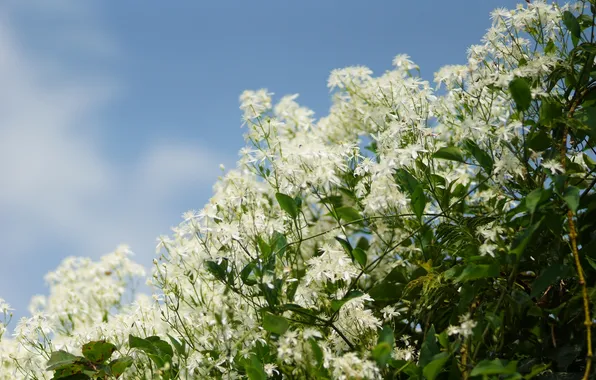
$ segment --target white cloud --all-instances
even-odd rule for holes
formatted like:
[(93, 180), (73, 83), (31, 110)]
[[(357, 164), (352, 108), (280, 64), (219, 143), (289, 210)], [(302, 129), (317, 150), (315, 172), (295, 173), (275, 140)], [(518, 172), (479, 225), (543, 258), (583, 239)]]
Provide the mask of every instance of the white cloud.
[[(96, 73), (89, 77), (79, 74), (70, 75), (58, 58), (31, 53), (17, 36), (17, 28), (0, 16), (0, 179), (0, 239), (2, 243), (0, 259), (31, 260), (46, 254), (44, 247), (50, 239), (69, 242), (70, 248), (58, 254), (92, 256), (96, 257), (113, 249), (120, 243), (129, 243), (137, 253), (145, 252), (137, 257), (148, 264), (154, 252), (155, 240), (159, 234), (168, 233), (164, 216), (173, 214), (170, 207), (181, 197), (200, 192), (205, 197), (211, 192), (211, 185), (218, 173), (218, 163), (232, 161), (203, 148), (182, 142), (161, 142), (157, 140), (134, 161), (124, 165), (117, 164), (105, 156), (97, 142), (102, 130), (98, 122), (103, 106), (121, 95), (118, 81), (104, 72), (99, 79)], [(96, 29), (79, 22), (70, 32), (97, 45), (100, 54), (114, 54), (114, 44)], [(0, 278), (11, 275), (12, 289), (19, 289), (19, 281), (27, 281), (0, 264)], [(2, 296), (15, 305), (26, 301), (13, 299), (24, 295), (1, 287)], [(197, 204), (207, 199), (194, 198)], [(52, 8), (50, 12), (59, 12), (61, 8)], [(202, 206), (194, 203), (189, 208)], [(71, 17), (81, 17), (80, 12)]]

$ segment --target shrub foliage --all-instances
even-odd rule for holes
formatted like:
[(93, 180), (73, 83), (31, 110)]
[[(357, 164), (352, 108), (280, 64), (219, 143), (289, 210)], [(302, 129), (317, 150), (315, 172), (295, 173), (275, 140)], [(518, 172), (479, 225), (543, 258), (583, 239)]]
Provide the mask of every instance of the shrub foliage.
[[(0, 377), (55, 378), (189, 378), (445, 379), (500, 378), (588, 379), (592, 371), (596, 265), (596, 78), (595, 1), (561, 5), (531, 1), (512, 10), (498, 9), (492, 13), (492, 25), (480, 44), (469, 47), (467, 65), (446, 66), (435, 74), (436, 89), (419, 76), (417, 67), (405, 54), (395, 57), (392, 70), (375, 77), (367, 67), (351, 67), (331, 72), (328, 84), (334, 99), (328, 115), (319, 119), (295, 101), (297, 95), (283, 97), (274, 106), (267, 90), (245, 91), (240, 98), (248, 142), (236, 167), (218, 179), (210, 202), (200, 211), (189, 211), (171, 236), (161, 236), (152, 276), (153, 300), (141, 295), (131, 304), (121, 300), (131, 276), (143, 274), (124, 247), (96, 262), (71, 258), (49, 276), (51, 295), (34, 299), (31, 318), (19, 321), (14, 338), (0, 341)], [(9, 305), (1, 303), (6, 316)]]

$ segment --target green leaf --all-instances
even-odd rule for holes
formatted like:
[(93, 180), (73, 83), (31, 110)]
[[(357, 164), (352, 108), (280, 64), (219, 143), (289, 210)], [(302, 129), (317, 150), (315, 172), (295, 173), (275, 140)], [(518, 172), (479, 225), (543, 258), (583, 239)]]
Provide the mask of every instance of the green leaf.
[(380, 331), (377, 344), (373, 349), (372, 356), (381, 367), (385, 366), (390, 358), (392, 353), (395, 341), (394, 334), (393, 330), (388, 326), (384, 326), (382, 330)]
[(419, 366), (423, 368), (432, 361), (434, 356), (438, 354), (440, 350), (436, 342), (435, 331), (434, 325), (431, 325), (430, 329), (426, 333), (426, 337), (424, 341), (420, 350)]
[(525, 199), (525, 203), (526, 209), (531, 213), (529, 214), (534, 214), (535, 210), (536, 210), (537, 206), (551, 198), (552, 193), (551, 189), (546, 190), (542, 188), (537, 188), (528, 194)]
[(445, 349), (447, 349), (449, 346), (449, 340), (447, 332), (447, 330), (444, 330), (442, 333), (437, 335), (437, 338), (440, 345)]
[(418, 219), (421, 220), (423, 215), (427, 200), (423, 190), (422, 186), (418, 186), (414, 192), (411, 197), (411, 206)]
[(276, 193), (276, 195), (275, 196), (281, 208), (293, 219), (295, 219), (298, 215), (298, 209), (295, 200), (291, 197), (285, 194), (281, 193)]
[(263, 259), (267, 259), (270, 255), (272, 252), (271, 246), (264, 241), (259, 235), (257, 238), (257, 243), (261, 256)]
[(434, 380), (442, 370), (445, 365), (449, 359), (449, 354), (446, 352), (441, 352), (433, 357), (430, 363), (423, 367), (423, 374), (426, 379), (430, 380)]
[(251, 262), (245, 266), (240, 273), (240, 277), (242, 282), (247, 285), (251, 286), (257, 284), (257, 280), (254, 276), (250, 277), (256, 267), (255, 262)]
[(472, 139), (467, 139), (463, 141), (466, 149), (477, 161), (483, 168), (487, 173), (491, 173), (494, 163), (490, 155), (479, 147)]
[(393, 348), (395, 341), (394, 333), (392, 328), (388, 326), (383, 326), (383, 327), (379, 333), (378, 339), (378, 343), (385, 342), (389, 344), (390, 344), (391, 348)]
[(588, 256), (584, 256), (592, 268), (596, 270), (596, 261), (590, 257)]
[(443, 147), (433, 154), (433, 157), (436, 158), (450, 160), (465, 163), (465, 159), (460, 149), (456, 147)]
[(456, 280), (456, 282), (462, 282), (476, 280), (483, 278), (498, 277), (500, 272), (499, 271), (499, 267), (496, 263), (488, 265), (486, 264), (475, 264), (469, 263), (464, 269), (460, 275)]
[(537, 297), (543, 294), (543, 293), (548, 287), (556, 282), (560, 278), (564, 277), (567, 273), (569, 271), (569, 267), (565, 265), (550, 265), (534, 280), (531, 286), (532, 290), (530, 296), (533, 297)]
[(372, 351), (372, 356), (376, 361), (380, 367), (384, 367), (391, 356), (392, 348), (389, 343), (385, 342), (381, 342), (374, 347)]
[(270, 247), (271, 245), (272, 252), (280, 257), (284, 254), (288, 243), (286, 238), (283, 234), (276, 231), (274, 233), (270, 242)]
[(268, 312), (263, 312), (263, 328), (267, 331), (280, 335), (282, 335), (286, 332), (289, 327), (289, 323), (284, 317), (272, 314)]
[(573, 37), (579, 39), (581, 35), (581, 28), (579, 23), (577, 19), (571, 12), (567, 11), (566, 10), (563, 14), (563, 22)]
[(396, 182), (400, 187), (402, 191), (406, 192), (411, 195), (419, 185), (419, 183), (416, 178), (411, 175), (408, 171), (402, 168), (396, 169), (395, 176)]
[(73, 364), (83, 358), (82, 357), (71, 354), (63, 350), (59, 350), (51, 353), (50, 358), (47, 363), (48, 368), (47, 366), (46, 370), (50, 371)]
[(544, 49), (544, 51), (546, 54), (550, 54), (555, 52), (556, 50), (556, 46), (552, 39), (550, 39)]
[(86, 374), (82, 372), (85, 371), (85, 367), (80, 364), (73, 364), (66, 367), (60, 368), (55, 370), (52, 380), (56, 379), (69, 380), (81, 380), (92, 379)]
[(529, 373), (523, 376), (523, 379), (529, 379), (533, 378), (542, 373), (546, 370), (552, 365), (548, 364), (541, 363), (541, 364), (534, 365)]
[(512, 244), (511, 248), (510, 253), (518, 256), (521, 255), (532, 238), (534, 234), (538, 229), (543, 219), (538, 221), (538, 222), (527, 228), (519, 234), (517, 235)]
[(364, 295), (365, 294), (360, 291), (350, 291), (349, 293), (345, 295), (342, 299), (336, 300), (331, 301), (331, 308), (333, 312), (337, 311), (348, 301), (352, 299), (360, 297)]
[(580, 196), (580, 191), (577, 187), (573, 186), (568, 186), (565, 191), (562, 197), (564, 199), (568, 206), (570, 210), (574, 213), (576, 213), (579, 206)]
[(184, 357), (186, 356), (186, 345), (184, 340), (183, 339), (182, 343), (175, 338), (169, 334), (167, 334), (167, 335), (179, 356)]
[(95, 364), (102, 363), (108, 360), (116, 349), (116, 346), (103, 340), (99, 341), (94, 341), (86, 343), (82, 347), (82, 352), (83, 356)]
[(546, 99), (541, 102), (540, 113), (540, 123), (544, 125), (550, 126), (555, 119), (562, 116), (562, 108), (561, 104), (557, 101), (552, 99)]
[(509, 90), (516, 105), (518, 110), (523, 111), (527, 110), (530, 105), (532, 100), (530, 87), (528, 83), (525, 79), (521, 78), (515, 78), (510, 82), (509, 86)]
[(470, 373), (471, 376), (481, 376), (504, 374), (512, 374), (516, 373), (517, 362), (513, 361), (509, 362), (505, 367), (500, 359), (495, 359), (491, 361), (485, 360), (478, 363)]
[(530, 134), (528, 141), (528, 147), (533, 150), (539, 152), (544, 151), (553, 146), (552, 138), (545, 130), (541, 130), (536, 133)]
[(353, 249), (352, 254), (355, 260), (359, 263), (362, 268), (365, 268), (367, 263), (367, 255), (365, 251), (358, 247), (357, 247)]
[[(205, 265), (206, 265), (208, 271), (214, 275), (218, 280), (225, 281), (226, 277), (226, 271), (223, 266), (224, 261), (221, 262), (223, 263), (217, 264), (217, 262), (216, 262), (208, 260), (209, 261), (205, 261)], [(226, 263), (226, 268), (227, 266), (227, 261)]]
[(129, 335), (129, 348), (136, 348), (146, 353), (151, 360), (160, 368), (164, 366), (166, 362), (171, 362), (173, 351), (172, 347), (166, 342), (157, 336), (152, 336), (145, 338), (136, 337), (132, 335)]
[(129, 356), (124, 356), (111, 361), (109, 365), (110, 368), (113, 376), (119, 377), (121, 375), (125, 372), (125, 370), (133, 364), (133, 358)]
[(334, 238), (337, 240), (348, 254), (351, 257), (353, 257), (353, 249), (351, 245), (348, 240), (338, 236)]
[(343, 221), (348, 223), (353, 222), (353, 221), (362, 219), (362, 217), (359, 212), (355, 209), (351, 207), (347, 206), (344, 206), (340, 207), (335, 210), (337, 214)]
[(267, 378), (266, 374), (264, 370), (264, 366), (257, 356), (253, 354), (250, 358), (250, 362), (248, 359), (245, 364), (245, 369), (247, 376), (249, 380), (266, 380)]
[(590, 170), (594, 170), (595, 167), (596, 169), (596, 162), (589, 156), (585, 153), (583, 153), (583, 160), (586, 165)]
[(398, 299), (402, 296), (403, 290), (408, 281), (404, 272), (406, 271), (404, 267), (397, 266), (380, 282), (368, 291), (368, 294), (376, 301), (392, 301)]
[(171, 357), (173, 356), (173, 349), (170, 344), (163, 340), (157, 336), (150, 336), (144, 339), (149, 342), (153, 346), (157, 353), (167, 355)]
[(322, 350), (315, 339), (310, 337), (309, 341), (314, 358), (316, 363), (316, 367), (319, 368), (323, 367), (324, 361), (324, 355)]

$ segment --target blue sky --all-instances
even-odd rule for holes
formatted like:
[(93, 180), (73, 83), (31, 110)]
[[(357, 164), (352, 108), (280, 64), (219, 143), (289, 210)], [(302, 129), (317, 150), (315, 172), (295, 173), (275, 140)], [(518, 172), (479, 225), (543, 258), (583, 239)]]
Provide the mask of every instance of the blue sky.
[(184, 210), (200, 209), (208, 200), (221, 163), (232, 168), (243, 143), (238, 97), (244, 89), (267, 88), (278, 96), (300, 93), (300, 102), (324, 116), (330, 103), (326, 80), (331, 69), (354, 65), (366, 65), (378, 74), (390, 69), (392, 57), (406, 52), (420, 66), (423, 78), (432, 80), (433, 74), (441, 65), (465, 63), (466, 47), (478, 42), (490, 24), (489, 11), (497, 7), (513, 7), (517, 2), (508, 0), (466, 1), (462, 0), (390, 1), (325, 0), (281, 1), (142, 1), (8, 0), (0, 4), (0, 241), (0, 295), (16, 309), (15, 317), (24, 316), (31, 295), (46, 292), (43, 276), (69, 255), (99, 257), (125, 242), (136, 252), (136, 260), (148, 267), (154, 255), (156, 238), (178, 223)]

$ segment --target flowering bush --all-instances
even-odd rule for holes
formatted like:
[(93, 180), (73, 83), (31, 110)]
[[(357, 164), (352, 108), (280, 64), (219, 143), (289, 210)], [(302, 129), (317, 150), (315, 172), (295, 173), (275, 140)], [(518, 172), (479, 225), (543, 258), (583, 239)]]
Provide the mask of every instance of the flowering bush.
[[(596, 8), (591, 1), (562, 6), (534, 1), (512, 10), (498, 9), (492, 13), (493, 24), (480, 44), (469, 48), (467, 65), (443, 67), (435, 76), (437, 90), (417, 75), (418, 68), (405, 54), (394, 58), (393, 69), (376, 78), (366, 66), (333, 70), (327, 83), (334, 96), (329, 115), (315, 121), (313, 112), (295, 103), (297, 95), (283, 97), (275, 106), (267, 90), (245, 91), (240, 97), (248, 142), (236, 167), (216, 182), (213, 197), (201, 211), (189, 211), (171, 236), (161, 236), (150, 282), (154, 287), (153, 301), (141, 294), (131, 303), (122, 300), (133, 276), (142, 275), (142, 269), (128, 259), (129, 252), (124, 246), (97, 264), (85, 259), (67, 259), (57, 271), (48, 275), (51, 296), (34, 298), (31, 318), (18, 322), (14, 340), (0, 334), (0, 378), (55, 378), (118, 377), (122, 370), (125, 378), (319, 378), (323, 379), (442, 378), (588, 378), (592, 368), (592, 321), (596, 273), (596, 170), (594, 142), (596, 138), (596, 42), (594, 38)], [(100, 343), (122, 367), (112, 373), (107, 360), (95, 362), (80, 350)], [(63, 376), (57, 372), (90, 360), (92, 365)], [(9, 306), (0, 301), (0, 308), (8, 316)]]

